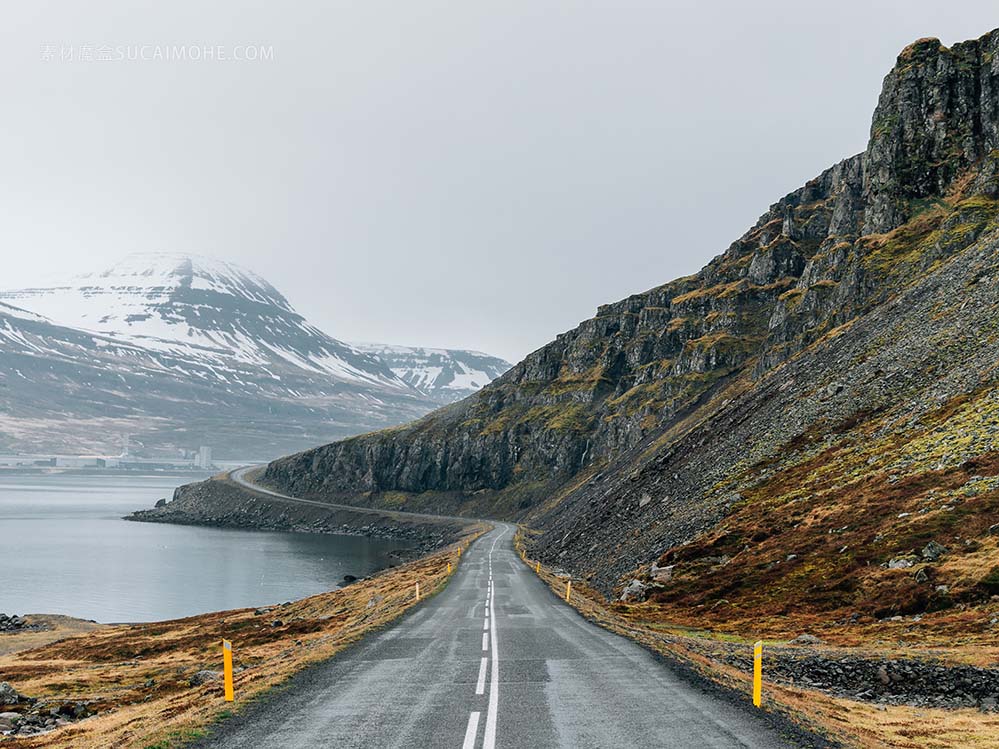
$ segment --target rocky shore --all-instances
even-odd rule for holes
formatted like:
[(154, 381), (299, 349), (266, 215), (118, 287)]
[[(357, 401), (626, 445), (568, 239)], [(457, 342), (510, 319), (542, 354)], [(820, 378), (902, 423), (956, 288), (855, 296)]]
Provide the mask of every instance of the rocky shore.
[(9, 615), (5, 613), (0, 612), (0, 634), (15, 633), (26, 631), (33, 631), (48, 629), (48, 625), (41, 622), (36, 622), (25, 617), (13, 614)]
[(166, 523), (276, 531), (353, 535), (402, 541), (411, 545), (407, 552), (396, 552), (401, 560), (415, 558), (450, 544), (468, 533), (476, 521), (373, 510), (330, 504), (302, 503), (252, 491), (232, 481), (226, 475), (178, 487), (169, 502), (158, 502), (154, 509), (137, 511), (125, 518), (133, 521)]
[(46, 733), (91, 716), (93, 713), (87, 701), (59, 701), (37, 700), (21, 694), (6, 682), (0, 682), (0, 735), (12, 735), (28, 736)]

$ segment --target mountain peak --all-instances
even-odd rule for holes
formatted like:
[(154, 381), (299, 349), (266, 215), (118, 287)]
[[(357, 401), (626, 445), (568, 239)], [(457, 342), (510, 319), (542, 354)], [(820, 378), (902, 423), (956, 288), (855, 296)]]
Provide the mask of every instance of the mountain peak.
[(128, 255), (104, 270), (81, 274), (49, 286), (1, 292), (0, 297), (12, 304), (32, 310), (60, 324), (104, 334), (212, 347), (231, 345), (231, 336), (261, 315), (286, 317), (300, 323), (301, 319), (281, 293), (262, 277), (233, 263), (193, 254), (174, 252), (137, 252)]
[(969, 170), (978, 168), (983, 159), (992, 159), (999, 144), (999, 103), (996, 96), (999, 83), (999, 30), (993, 30), (982, 37), (946, 47), (936, 38), (919, 39), (900, 52), (896, 64), (886, 77), (872, 121), (870, 140), (864, 156), (864, 197), (867, 204), (863, 227), (863, 234), (886, 233), (905, 223), (922, 209), (925, 201), (944, 197)]
[(171, 290), (181, 288), (232, 295), (250, 301), (276, 306), (291, 312), (291, 307), (283, 295), (261, 276), (234, 263), (196, 254), (164, 251), (131, 253), (103, 271), (83, 274), (74, 277), (73, 281), (95, 288), (119, 288), (124, 287)]

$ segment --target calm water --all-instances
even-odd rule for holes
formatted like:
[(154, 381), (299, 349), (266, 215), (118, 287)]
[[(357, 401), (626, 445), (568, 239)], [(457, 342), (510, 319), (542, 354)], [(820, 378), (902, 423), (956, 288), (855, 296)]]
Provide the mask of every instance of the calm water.
[(346, 573), (361, 577), (388, 565), (388, 553), (405, 544), (354, 537), (243, 531), (129, 522), (120, 518), (135, 509), (150, 508), (159, 497), (170, 497), (175, 486), (186, 480), (173, 477), (0, 476), (0, 613), (58, 613), (105, 622), (143, 621), (173, 618), (209, 611), (281, 602), (336, 588)]

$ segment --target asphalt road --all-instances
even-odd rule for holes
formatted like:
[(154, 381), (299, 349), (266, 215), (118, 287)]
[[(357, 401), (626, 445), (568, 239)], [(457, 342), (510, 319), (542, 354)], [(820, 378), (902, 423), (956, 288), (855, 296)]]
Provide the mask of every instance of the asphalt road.
[(673, 747), (684, 749), (744, 747), (799, 747), (809, 742), (784, 737), (754, 710), (732, 701), (677, 672), (634, 643), (587, 622), (557, 597), (522, 563), (512, 547), (513, 527), (504, 524), (477, 540), (467, 551), (447, 588), (387, 628), (293, 678), (290, 683), (221, 724), (211, 737), (196, 746), (217, 749), (321, 747), (495, 749)]

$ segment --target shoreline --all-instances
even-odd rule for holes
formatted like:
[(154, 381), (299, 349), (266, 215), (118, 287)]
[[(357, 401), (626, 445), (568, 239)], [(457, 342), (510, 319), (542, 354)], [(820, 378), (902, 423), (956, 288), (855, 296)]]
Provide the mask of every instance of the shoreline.
[[(305, 532), (401, 539), (412, 542), (411, 559), (379, 570), (339, 588), (285, 603), (208, 612), (176, 619), (132, 624), (93, 624), (66, 616), (66, 621), (84, 627), (84, 632), (35, 631), (36, 641), (0, 655), (0, 671), (25, 700), (8, 708), (25, 716), (16, 726), (27, 726), (27, 733), (0, 736), (0, 745), (14, 749), (45, 747), (92, 749), (125, 742), (168, 747), (181, 746), (198, 737), (215, 722), (315, 662), (325, 660), (372, 631), (387, 625), (419, 603), (413, 596), (413, 585), (419, 581), (425, 600), (442, 590), (458, 567), (460, 552), (487, 529), (481, 521), (450, 518), (438, 518), (337, 507), (299, 505), (298, 513), (276, 499), (243, 488), (223, 477), (180, 487), (166, 507), (133, 513), (128, 519), (139, 522), (157, 522), (272, 531)], [(238, 703), (224, 703), (219, 675), (221, 657), (217, 644), (224, 637), (234, 641)], [(60, 718), (60, 723), (42, 723), (51, 710), (81, 710), (79, 718)]]

